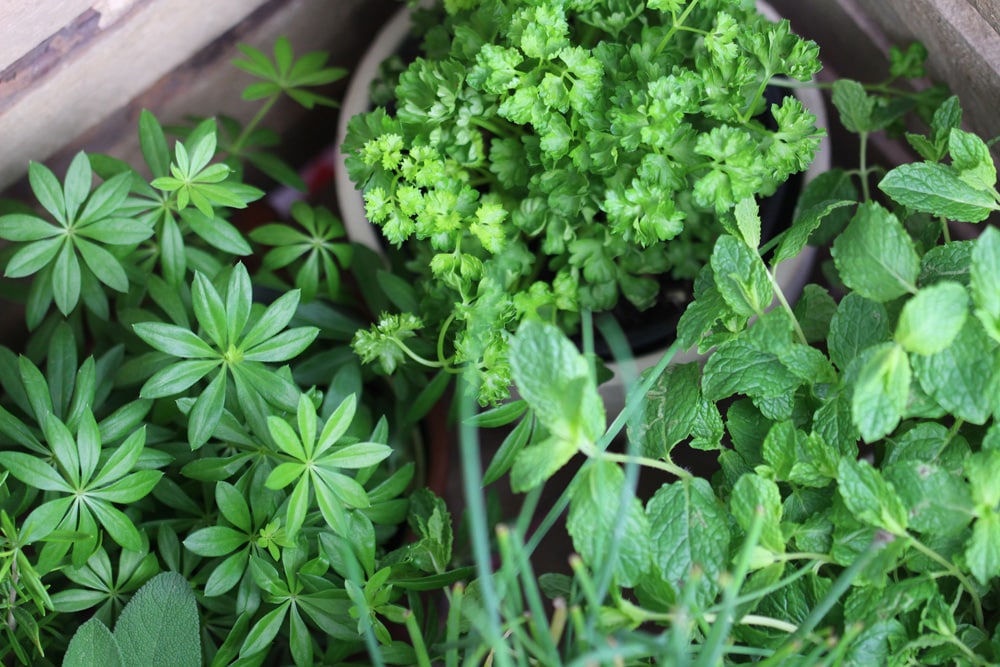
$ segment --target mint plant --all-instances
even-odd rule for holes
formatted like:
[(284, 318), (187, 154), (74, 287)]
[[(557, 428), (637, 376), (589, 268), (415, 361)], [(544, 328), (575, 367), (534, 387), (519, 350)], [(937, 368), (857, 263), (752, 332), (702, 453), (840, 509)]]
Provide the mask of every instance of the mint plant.
[[(574, 331), (581, 311), (610, 311), (621, 299), (642, 310), (656, 302), (660, 287), (655, 277), (692, 278), (707, 259), (722, 217), (745, 197), (770, 194), (791, 175), (808, 167), (821, 136), (811, 115), (793, 95), (769, 106), (763, 95), (773, 80), (787, 76), (805, 82), (819, 69), (816, 45), (791, 34), (787, 23), (770, 24), (749, 5), (734, 2), (658, 3), (627, 2), (611, 7), (493, 0), (479, 5), (447, 3), (424, 38), (419, 56), (400, 75), (390, 105), (352, 119), (344, 146), (350, 178), (364, 193), (366, 213), (393, 246), (405, 246), (408, 269), (419, 275), (420, 307), (400, 320), (406, 331), (379, 326), (356, 339), (355, 346), (366, 360), (390, 358), (371, 350), (398, 345), (411, 360), (475, 376), (481, 402), (494, 403), (506, 397), (510, 379), (508, 336), (522, 319), (540, 317)], [(429, 359), (418, 342), (402, 342), (412, 330), (428, 336)], [(777, 126), (767, 127), (762, 115), (769, 110)]]

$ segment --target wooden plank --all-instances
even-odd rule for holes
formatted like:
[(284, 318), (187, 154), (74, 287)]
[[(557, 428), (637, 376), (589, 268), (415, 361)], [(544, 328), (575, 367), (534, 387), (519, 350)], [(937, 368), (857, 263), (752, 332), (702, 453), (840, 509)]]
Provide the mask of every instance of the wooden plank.
[[(207, 11), (203, 0), (161, 0), (139, 4), (112, 28), (100, 29), (87, 40), (86, 47), (72, 52), (68, 62), (47, 69), (26, 88), (15, 91), (18, 98), (12, 106), (0, 112), (0, 136), (5, 137), (5, 156), (0, 168), (0, 187), (22, 174), (28, 159), (45, 159), (81, 132), (99, 122), (220, 35), (262, 4), (265, 0), (212, 0), (211, 11)], [(0, 98), (7, 94), (0, 82)]]
[(61, 0), (57, 2), (41, 2), (37, 0), (5, 0), (0, 15), (0, 31), (3, 37), (0, 41), (0, 71), (4, 70), (11, 64), (92, 7), (94, 0)]
[[(189, 115), (226, 114), (245, 121), (256, 112), (260, 104), (241, 101), (239, 93), (252, 77), (232, 67), (230, 61), (239, 55), (236, 43), (249, 43), (268, 52), (277, 36), (288, 35), (297, 54), (322, 48), (331, 54), (330, 64), (351, 69), (378, 28), (398, 6), (395, 0), (269, 0), (188, 58), (122, 104), (108, 110), (104, 118), (88, 127), (81, 127), (61, 140), (60, 147), (44, 159), (60, 175), (78, 150), (107, 153), (134, 163), (139, 163), (137, 124), (139, 113), (144, 107), (153, 110), (164, 123), (176, 122)], [(293, 102), (279, 105), (268, 117), (267, 127), (287, 134), (283, 152), (298, 163), (318, 152), (334, 138), (336, 110), (319, 109), (307, 114)], [(12, 178), (21, 178), (8, 193), (20, 197), (31, 196), (22, 175), (28, 165), (26, 159), (11, 168)], [(347, 84), (345, 80), (332, 85), (327, 93), (336, 98)], [(41, 160), (44, 156), (30, 154), (28, 159)]]

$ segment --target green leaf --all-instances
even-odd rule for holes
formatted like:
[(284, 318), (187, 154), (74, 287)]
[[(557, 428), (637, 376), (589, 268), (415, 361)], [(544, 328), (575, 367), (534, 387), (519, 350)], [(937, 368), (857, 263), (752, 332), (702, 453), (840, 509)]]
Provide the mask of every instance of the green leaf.
[(908, 517), (906, 509), (892, 485), (885, 481), (880, 472), (865, 461), (842, 458), (838, 467), (839, 477), (838, 490), (850, 512), (860, 520), (877, 528), (883, 529), (894, 535), (901, 536), (905, 535), (908, 523)]
[(151, 470), (140, 470), (124, 477), (102, 488), (97, 488), (89, 492), (87, 496), (120, 504), (128, 504), (136, 502), (149, 494), (163, 476), (163, 472)]
[[(532, 430), (532, 420), (527, 418), (521, 420), (504, 438), (500, 446), (494, 455), (483, 475), (483, 486), (487, 486), (498, 480), (511, 469), (517, 458), (528, 443)], [(518, 401), (523, 409), (523, 401)], [(513, 484), (513, 474), (511, 478)]]
[(730, 541), (729, 518), (725, 508), (717, 499), (709, 482), (699, 477), (661, 486), (648, 504), (646, 511), (649, 522), (649, 532), (652, 542), (652, 559), (658, 574), (678, 595), (682, 586), (690, 580), (693, 568), (699, 568), (704, 574), (695, 584), (694, 600), (696, 604), (703, 605), (712, 602), (720, 589), (718, 577), (727, 567)]
[(357, 469), (375, 465), (389, 457), (393, 449), (386, 445), (366, 442), (348, 445), (323, 456), (316, 464), (346, 469)]
[(916, 282), (920, 269), (920, 261), (911, 239), (895, 215), (876, 203), (861, 204), (849, 225), (835, 241), (831, 251), (841, 277), (846, 285), (864, 297), (880, 302), (890, 301), (908, 292), (916, 293)]
[(833, 89), (832, 101), (839, 113), (841, 121), (845, 128), (855, 134), (879, 129), (873, 119), (873, 114), (875, 106), (875, 98), (869, 96), (862, 85), (855, 81), (847, 79), (839, 79), (834, 82)]
[(90, 193), (93, 175), (88, 157), (84, 152), (80, 151), (75, 156), (67, 170), (64, 183), (65, 203), (68, 220), (75, 220), (80, 207)]
[(226, 390), (226, 372), (219, 372), (204, 391), (197, 399), (189, 415), (188, 422), (188, 439), (192, 449), (197, 449), (207, 442), (214, 432), (221, 418), (225, 402)]
[(0, 216), (0, 237), (9, 241), (22, 242), (30, 242), (54, 237), (63, 233), (60, 228), (42, 219), (32, 215), (16, 213)]
[[(96, 518), (112, 540), (126, 549), (139, 552), (143, 547), (143, 539), (135, 525), (129, 517), (119, 510), (115, 508), (108, 502), (94, 499), (87, 503), (86, 507)], [(81, 510), (82, 516), (87, 510)]]
[(40, 459), (21, 452), (0, 452), (0, 465), (17, 479), (33, 488), (49, 491), (61, 491), (65, 493), (72, 493), (72, 487), (52, 467)]
[(905, 411), (910, 392), (912, 373), (908, 357), (902, 347), (893, 343), (885, 343), (868, 349), (858, 360), (859, 368), (852, 396), (852, 413), (854, 422), (866, 442), (873, 442), (891, 433), (897, 426)]
[(633, 495), (623, 496), (626, 482), (624, 472), (616, 463), (597, 460), (581, 474), (573, 483), (570, 508), (566, 526), (574, 545), (586, 564), (597, 571), (605, 565), (613, 544), (618, 547), (617, 557), (612, 570), (617, 584), (626, 587), (634, 587), (649, 569), (651, 556), (650, 523), (638, 499)]
[(895, 488), (908, 509), (910, 529), (924, 534), (948, 536), (964, 531), (973, 517), (974, 507), (969, 490), (963, 479), (940, 463), (926, 460), (904, 460), (891, 464), (883, 470), (886, 478)]
[(782, 509), (780, 492), (775, 482), (753, 474), (748, 474), (740, 477), (734, 485), (730, 502), (730, 510), (740, 527), (747, 533), (755, 522), (758, 509), (763, 512), (764, 518), (763, 528), (760, 539), (760, 546), (776, 554), (785, 553), (785, 542), (781, 529)]
[[(206, 276), (196, 271), (191, 289), (192, 303), (196, 319), (212, 342), (221, 350), (227, 349), (229, 345), (236, 342), (227, 338), (227, 312), (221, 296)], [(190, 357), (190, 353), (184, 354), (163, 347), (159, 347), (148, 337), (150, 332), (158, 329), (175, 331), (181, 328), (173, 325), (154, 325), (145, 325), (141, 331), (137, 328), (144, 325), (134, 325), (138, 335), (155, 347), (176, 356)], [(199, 357), (218, 355), (208, 344), (189, 331), (186, 336), (191, 343), (199, 345), (202, 352)], [(181, 336), (178, 330), (172, 337)]]
[(759, 212), (759, 208), (755, 198), (751, 197), (747, 197), (738, 202), (734, 209), (734, 213), (737, 225), (743, 239), (746, 244), (751, 250), (756, 251), (760, 245), (761, 237), (761, 222)]
[(224, 556), (240, 548), (248, 542), (248, 538), (246, 534), (225, 526), (211, 526), (194, 531), (182, 542), (188, 550), (198, 555), (206, 557), (213, 557)]
[(249, 244), (237, 228), (223, 218), (216, 216), (210, 217), (195, 209), (186, 209), (181, 212), (182, 219), (188, 223), (192, 231), (213, 247), (233, 255), (242, 256), (252, 255), (253, 250)]
[(992, 227), (987, 227), (974, 245), (971, 257), (970, 284), (976, 315), (982, 323), (987, 333), (995, 340), (1000, 342), (1000, 231)]
[(67, 649), (62, 662), (63, 667), (93, 667), (97, 665), (104, 667), (121, 667), (125, 664), (123, 655), (119, 646), (111, 632), (98, 618), (92, 617), (77, 629), (72, 638)]
[(165, 176), (169, 173), (170, 154), (168, 145), (162, 128), (155, 116), (148, 109), (144, 109), (140, 112), (139, 125), (140, 148), (154, 178)]
[(56, 238), (45, 239), (27, 244), (21, 248), (11, 257), (6, 266), (4, 275), (11, 278), (19, 278), (28, 276), (40, 271), (50, 263), (64, 245), (64, 239), (61, 235)]
[(103, 283), (112, 289), (121, 292), (128, 291), (129, 281), (126, 273), (117, 259), (109, 252), (98, 245), (81, 238), (75, 238), (74, 245), (90, 271)]
[(639, 444), (645, 456), (656, 458), (667, 457), (675, 445), (691, 437), (691, 447), (706, 450), (718, 449), (724, 434), (723, 422), (717, 406), (702, 396), (700, 384), (701, 378), (701, 369), (698, 363), (670, 365), (650, 388), (643, 406), (643, 417), (634, 425), (630, 425), (630, 440)]
[(252, 527), (250, 510), (246, 500), (237, 488), (227, 482), (220, 482), (215, 485), (215, 494), (216, 504), (222, 516), (240, 530), (249, 533)]
[(965, 557), (971, 572), (982, 585), (987, 585), (992, 579), (1000, 574), (1000, 514), (993, 510), (989, 510), (977, 520), (973, 527), (973, 532), (965, 550)]
[(771, 303), (773, 296), (773, 289), (764, 264), (755, 250), (731, 236), (723, 235), (716, 242), (711, 258), (711, 265), (714, 273), (716, 286), (728, 305), (738, 314), (749, 317), (762, 314)]
[(853, 204), (855, 202), (848, 200), (826, 200), (816, 204), (805, 210), (798, 213), (792, 225), (783, 235), (771, 263), (774, 267), (782, 262), (797, 256), (808, 243), (813, 232), (818, 229), (825, 218), (833, 211)]
[(968, 314), (969, 297), (964, 287), (958, 283), (947, 281), (942, 281), (921, 290), (903, 306), (894, 339), (909, 352), (924, 355), (934, 354), (943, 350), (951, 344), (962, 329)]
[(990, 193), (996, 184), (997, 174), (989, 148), (986, 143), (977, 135), (954, 128), (949, 132), (949, 149), (952, 159), (952, 168), (959, 170), (959, 177), (966, 183), (979, 190)]
[(578, 446), (576, 442), (558, 437), (550, 437), (535, 445), (525, 447), (515, 456), (510, 475), (510, 482), (512, 490), (516, 492), (524, 492), (536, 487), (551, 477), (563, 467), (578, 452)]
[(145, 399), (159, 398), (176, 394), (185, 390), (204, 377), (221, 364), (221, 360), (185, 360), (173, 364), (157, 372), (145, 382), (140, 392), (140, 396)]
[(939, 163), (918, 163), (904, 164), (888, 172), (879, 184), (879, 188), (899, 203), (915, 210), (963, 222), (981, 222), (994, 210), (1000, 209), (990, 194), (974, 187), (963, 180), (955, 169)]
[(79, 300), (81, 284), (82, 280), (79, 261), (73, 250), (73, 244), (65, 243), (58, 254), (53, 267), (52, 278), (53, 295), (57, 306), (63, 315), (68, 315), (76, 306)]
[(913, 369), (922, 389), (942, 407), (954, 416), (974, 424), (984, 424), (992, 411), (994, 391), (993, 378), (994, 370), (1000, 366), (997, 344), (988, 336), (976, 318), (968, 318), (964, 326), (950, 346), (932, 355), (917, 355), (912, 359)]
[[(523, 398), (527, 401), (541, 423), (554, 434), (575, 443), (596, 441), (605, 429), (605, 417), (603, 404), (599, 396), (586, 359), (556, 326), (527, 318), (520, 326), (510, 345), (510, 360), (512, 377)], [(575, 392), (567, 391), (574, 386)]]
[(848, 293), (841, 301), (831, 321), (829, 336), (827, 342), (831, 361), (842, 370), (846, 370), (850, 363), (866, 349), (877, 344), (888, 341), (890, 337), (890, 325), (888, 312), (882, 304), (865, 298), (855, 293)]
[(115, 626), (114, 635), (121, 649), (125, 665), (142, 665), (150, 667), (201, 667), (201, 656), (200, 627), (196, 600), (190, 584), (178, 573), (162, 573), (144, 584), (125, 607)]
[(187, 359), (208, 359), (214, 357), (219, 357), (219, 353), (199, 337), (188, 329), (170, 324), (154, 322), (141, 322), (133, 325), (133, 329), (138, 336), (153, 348), (174, 356)]
[(68, 222), (66, 215), (66, 205), (62, 188), (58, 180), (50, 170), (40, 163), (30, 162), (28, 171), (29, 181), (31, 188), (39, 202), (56, 220), (65, 226)]
[(244, 358), (249, 361), (270, 362), (287, 361), (301, 354), (316, 338), (320, 330), (315, 327), (300, 327), (287, 330), (245, 351)]
[(250, 349), (273, 336), (286, 327), (294, 315), (299, 302), (300, 291), (296, 289), (287, 292), (273, 302), (265, 311), (251, 329), (247, 333), (241, 343), (243, 349)]

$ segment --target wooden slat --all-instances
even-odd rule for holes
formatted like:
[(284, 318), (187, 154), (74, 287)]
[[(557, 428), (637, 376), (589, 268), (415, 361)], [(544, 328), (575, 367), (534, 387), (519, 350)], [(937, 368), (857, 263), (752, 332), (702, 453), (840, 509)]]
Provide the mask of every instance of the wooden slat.
[(90, 9), (94, 3), (93, 0), (61, 0), (57, 2), (42, 2), (38, 0), (4, 0), (0, 5), (0, 33), (3, 37), (0, 41), (0, 72), (62, 28)]

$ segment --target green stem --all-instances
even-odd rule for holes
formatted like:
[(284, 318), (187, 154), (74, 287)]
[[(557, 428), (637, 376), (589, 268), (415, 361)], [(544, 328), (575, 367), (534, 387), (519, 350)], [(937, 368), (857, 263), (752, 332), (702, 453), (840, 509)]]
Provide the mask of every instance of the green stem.
[(788, 315), (793, 325), (793, 327), (800, 342), (804, 345), (808, 345), (809, 343), (802, 328), (793, 311), (778, 282), (776, 274), (777, 270), (777, 264), (767, 274), (773, 287), (774, 294), (782, 307)]
[(859, 168), (864, 202), (869, 202), (871, 198), (870, 193), (870, 189), (868, 181), (867, 158), (868, 131), (861, 131), (859, 134), (860, 139), (859, 160)]
[(233, 144), (231, 154), (238, 155), (245, 142), (278, 100), (280, 97), (280, 93), (270, 97), (243, 129)]
[(673, 36), (680, 28), (698, 4), (698, 0), (692, 0), (681, 15), (675, 20), (673, 25), (657, 47), (656, 52), (656, 56), (660, 56)]
[(581, 451), (588, 456), (594, 458), (611, 462), (626, 464), (635, 464), (663, 471), (682, 479), (692, 478), (693, 474), (681, 467), (668, 461), (663, 461), (641, 456), (637, 456), (604, 451), (598, 451), (588, 446), (586, 447), (581, 447)]
[(464, 587), (463, 583), (457, 583), (452, 589), (449, 601), (449, 608), (446, 626), (446, 641), (448, 648), (445, 655), (445, 667), (459, 667), (459, 651), (458, 642), (460, 634), (462, 615), (462, 603), (464, 596)]
[(951, 241), (950, 229), (949, 229), (947, 220), (944, 216), (939, 216), (939, 220), (940, 222), (943, 239), (946, 244)]
[(981, 600), (971, 581), (956, 567), (952, 563), (932, 549), (921, 542), (911, 535), (907, 535), (911, 543), (918, 551), (943, 567), (950, 575), (955, 577), (969, 594), (973, 602), (976, 621), (978, 628), (985, 628), (984, 614)]
[(420, 667), (432, 667), (432, 663), (425, 644), (422, 633), (411, 610), (407, 610), (404, 614), (405, 625), (411, 640), (413, 649), (417, 659), (417, 665)]

